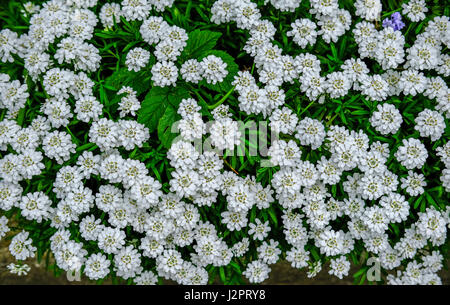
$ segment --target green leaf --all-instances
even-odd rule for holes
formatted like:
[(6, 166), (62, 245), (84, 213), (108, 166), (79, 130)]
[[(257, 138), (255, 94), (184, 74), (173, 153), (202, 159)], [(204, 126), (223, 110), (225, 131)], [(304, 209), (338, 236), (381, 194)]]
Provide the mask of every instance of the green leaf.
[(183, 50), (182, 55), (181, 53), (182, 58), (188, 59), (193, 58), (197, 59), (205, 52), (213, 49), (222, 33), (196, 29), (188, 34), (189, 37), (186, 46)]
[(226, 278), (225, 274), (224, 267), (220, 267), (219, 271), (220, 277), (223, 283), (226, 283)]
[(126, 68), (121, 68), (106, 79), (105, 84), (105, 88), (113, 88), (116, 90), (120, 90), (124, 86), (129, 86), (133, 88), (137, 93), (139, 95), (146, 91), (150, 88), (150, 80), (151, 74), (145, 71), (136, 72), (134, 71), (130, 71)]
[(218, 92), (229, 92), (233, 87), (232, 83), (236, 74), (239, 70), (239, 66), (235, 62), (233, 57), (227, 53), (223, 51), (217, 50), (212, 50), (204, 53), (200, 58), (203, 58), (209, 55), (214, 55), (221, 58), (227, 65), (226, 69), (227, 69), (228, 73), (222, 82), (214, 84), (210, 84), (205, 81), (207, 80), (202, 80), (199, 84), (202, 86), (206, 87), (211, 90)]
[(174, 123), (177, 121), (181, 118), (177, 113), (177, 112), (170, 104), (166, 109), (158, 124), (158, 137), (165, 148), (170, 148), (173, 140), (175, 139), (177, 135), (176, 133), (172, 133), (171, 129)]
[(275, 225), (275, 227), (278, 227), (278, 221), (273, 207), (271, 207), (268, 211), (269, 214), (271, 218)]
[(179, 104), (183, 98), (189, 98), (189, 93), (187, 89), (181, 86), (176, 87), (153, 87), (146, 96), (144, 100), (141, 105), (141, 108), (138, 113), (138, 122), (143, 124), (149, 128), (150, 133), (157, 129), (160, 118), (165, 114), (166, 109), (170, 104), (174, 109), (178, 109)]

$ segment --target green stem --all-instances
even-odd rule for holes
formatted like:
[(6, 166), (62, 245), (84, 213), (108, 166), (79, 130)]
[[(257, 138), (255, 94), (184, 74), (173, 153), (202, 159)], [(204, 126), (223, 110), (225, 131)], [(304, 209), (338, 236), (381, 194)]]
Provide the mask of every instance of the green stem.
[(328, 126), (332, 125), (331, 124), (334, 120), (339, 114), (340, 113), (336, 113), (327, 123), (326, 125)]
[(208, 109), (214, 109), (219, 106), (230, 96), (233, 91), (234, 91), (235, 87), (233, 86), (226, 94), (225, 96), (221, 98), (218, 102), (213, 105), (208, 105)]
[(313, 101), (308, 104), (310, 105), (306, 105), (308, 106), (304, 108), (299, 115), (303, 114), (303, 113), (309, 109), (314, 103), (314, 101)]

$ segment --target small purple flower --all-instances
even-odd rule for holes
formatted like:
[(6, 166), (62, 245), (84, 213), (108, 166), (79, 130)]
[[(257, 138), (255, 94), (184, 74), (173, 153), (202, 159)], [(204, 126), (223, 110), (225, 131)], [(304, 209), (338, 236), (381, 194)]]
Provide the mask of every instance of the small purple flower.
[(390, 18), (387, 18), (383, 20), (383, 27), (392, 27), (395, 31), (400, 30), (405, 26), (401, 19), (402, 19), (401, 14), (398, 12), (394, 12), (391, 16)]

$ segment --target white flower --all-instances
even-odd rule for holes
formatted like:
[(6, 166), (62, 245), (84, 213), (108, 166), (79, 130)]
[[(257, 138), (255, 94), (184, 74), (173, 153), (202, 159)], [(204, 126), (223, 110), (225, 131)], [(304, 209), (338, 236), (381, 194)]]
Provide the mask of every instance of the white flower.
[(337, 98), (345, 96), (348, 92), (352, 85), (352, 84), (345, 73), (341, 72), (333, 72), (327, 75), (327, 80), (326, 85), (327, 91), (332, 98)]
[(187, 141), (193, 141), (196, 139), (200, 139), (206, 133), (206, 129), (200, 113), (195, 113), (191, 116), (187, 117), (181, 119), (178, 124), (178, 128), (183, 139)]
[(106, 118), (102, 118), (97, 121), (94, 121), (91, 125), (89, 131), (89, 137), (90, 141), (98, 145), (102, 151), (106, 151), (112, 148), (117, 147), (118, 143), (119, 131), (119, 127), (117, 123), (113, 121)]
[(301, 248), (294, 247), (290, 249), (292, 250), (287, 251), (286, 254), (286, 260), (291, 263), (292, 268), (298, 268), (298, 269), (309, 266), (308, 265), (309, 257), (309, 251), (305, 251), (305, 250)]
[(157, 181), (151, 177), (147, 176), (139, 182), (134, 184), (131, 189), (132, 198), (137, 201), (137, 205), (142, 208), (147, 209), (151, 206), (155, 206), (159, 201), (159, 199), (162, 195), (162, 191), (160, 191), (162, 184), (158, 181)]
[(28, 127), (27, 128), (23, 128), (19, 130), (17, 130), (15, 134), (11, 135), (10, 142), (11, 145), (14, 150), (20, 153), (23, 153), (28, 150), (37, 148), (39, 144), (39, 139), (38, 135), (32, 128)]
[(226, 119), (221, 120), (217, 121), (214, 121), (211, 126), (209, 131), (211, 135), (210, 140), (212, 145), (216, 147), (217, 149), (222, 150), (226, 149), (230, 150), (234, 150), (235, 146), (241, 144), (241, 132), (239, 131), (239, 127), (238, 122), (231, 120), (233, 119)]
[(309, 278), (312, 278), (316, 276), (322, 269), (322, 266), (320, 261), (315, 261), (317, 262), (313, 262), (309, 267), (309, 270), (307, 274), (308, 279)]
[(232, 0), (219, 0), (214, 2), (211, 8), (212, 18), (211, 16), (211, 21), (217, 24), (230, 22), (235, 16), (234, 4)]
[(359, 152), (352, 138), (351, 138), (343, 143), (338, 143), (334, 148), (334, 152), (332, 153), (330, 161), (331, 161), (341, 170), (347, 171), (351, 170), (357, 166), (358, 162), (361, 157)]
[(340, 279), (344, 278), (343, 277), (343, 276), (347, 276), (350, 269), (350, 263), (346, 258), (345, 256), (341, 256), (341, 257), (334, 259), (331, 260), (329, 273), (330, 275), (334, 275)]
[(103, 106), (95, 97), (91, 96), (83, 96), (76, 100), (74, 113), (75, 111), (77, 118), (81, 121), (88, 123), (92, 119), (95, 121), (99, 119), (99, 117), (102, 113)]
[(403, 139), (402, 143), (403, 145), (399, 147), (395, 155), (396, 159), (405, 167), (408, 169), (420, 168), (424, 165), (426, 160), (428, 157), (428, 153), (424, 145), (418, 139), (411, 138), (407, 139)]
[(437, 72), (438, 73), (445, 77), (449, 76), (450, 74), (450, 55), (445, 54), (441, 54), (440, 59), (441, 59), (439, 64), (435, 69)]
[(450, 168), (445, 168), (442, 172), (442, 174), (440, 178), (440, 180), (442, 183), (442, 185), (446, 191), (446, 192), (450, 192)]
[(90, 96), (94, 95), (92, 90), (94, 86), (94, 82), (83, 72), (80, 72), (74, 76), (72, 85), (69, 89), (70, 93), (74, 96), (75, 100), (85, 96)]
[(417, 42), (407, 50), (408, 55), (407, 57), (408, 61), (405, 66), (408, 67), (419, 70), (429, 69), (433, 69), (437, 67), (440, 61), (440, 53), (438, 48), (431, 45), (432, 44)]
[(122, 146), (127, 150), (131, 150), (137, 147), (142, 147), (143, 143), (149, 139), (149, 132), (148, 128), (141, 124), (133, 120), (119, 120), (118, 124), (119, 134), (118, 139), (121, 146)]
[(406, 3), (402, 4), (403, 11), (402, 9), (402, 14), (407, 16), (411, 21), (416, 22), (420, 21), (424, 19), (425, 19), (425, 13), (429, 11), (424, 0), (411, 0)]
[(158, 271), (159, 274), (162, 271), (169, 273), (174, 273), (178, 270), (181, 269), (183, 260), (180, 253), (179, 252), (175, 250), (170, 249), (168, 250), (164, 250), (164, 252), (156, 258), (156, 262)]
[(244, 1), (240, 1), (234, 5), (234, 21), (236, 21), (238, 28), (245, 29), (250, 29), (255, 26), (260, 22), (261, 14), (257, 7), (256, 3)]
[(4, 29), (0, 31), (0, 58), (3, 63), (10, 62), (10, 63), (14, 62), (14, 59), (11, 54), (15, 54), (16, 52), (16, 46), (15, 48), (18, 38), (18, 34), (8, 29)]
[(178, 48), (180, 51), (185, 47), (187, 43), (186, 42), (188, 39), (188, 35), (185, 29), (181, 28), (177, 26), (169, 26), (163, 28), (160, 33), (161, 37), (162, 38), (171, 40)]
[(105, 227), (101, 224), (101, 220), (100, 219), (96, 219), (94, 215), (90, 215), (83, 218), (80, 223), (80, 230), (81, 236), (85, 239), (89, 241), (92, 240), (97, 240), (98, 236), (100, 233)]
[(320, 76), (321, 75), (317, 72), (312, 71), (308, 71), (303, 74), (300, 78), (301, 85), (300, 90), (305, 93), (308, 98), (312, 101), (314, 101), (324, 93), (327, 88), (327, 84), (325, 78)]
[(402, 178), (400, 179), (401, 183), (401, 188), (406, 190), (407, 193), (412, 196), (416, 196), (421, 194), (425, 191), (423, 187), (427, 185), (424, 175), (415, 173), (411, 171), (408, 171), (408, 175), (406, 178)]
[(28, 86), (25, 84), (21, 84), (19, 80), (15, 80), (11, 82), (7, 82), (0, 87), (0, 94), (1, 100), (0, 104), (1, 108), (5, 108), (11, 111), (17, 111), (25, 106), (26, 101), (29, 96), (28, 90)]
[(387, 160), (386, 158), (382, 156), (379, 152), (375, 151), (372, 151), (368, 152), (364, 155), (360, 157), (358, 166), (361, 171), (368, 174), (379, 174), (379, 175), (383, 174), (386, 170), (387, 169), (385, 164)]
[(195, 59), (189, 59), (183, 63), (180, 69), (180, 73), (182, 78), (186, 81), (188, 82), (197, 83), (201, 80), (203, 79), (203, 75), (204, 73), (202, 65)]
[(116, 23), (120, 23), (121, 10), (120, 5), (121, 4), (115, 3), (105, 3), (101, 8), (99, 16), (101, 22), (104, 28), (111, 28), (114, 24), (114, 20)]
[(399, 82), (399, 85), (405, 95), (409, 95), (409, 94), (413, 96), (418, 95), (416, 94), (421, 93), (426, 89), (427, 83), (427, 79), (423, 74), (422, 72), (418, 72), (417, 70), (404, 70), (401, 75), (401, 78)]
[(361, 85), (360, 89), (362, 94), (367, 96), (369, 100), (378, 101), (382, 101), (386, 99), (388, 95), (389, 90), (389, 86), (387, 82), (379, 75), (374, 75), (372, 76), (367, 76), (363, 77), (361, 81)]
[(114, 259), (115, 270), (118, 276), (120, 276), (125, 279), (132, 278), (141, 273), (143, 269), (141, 265), (141, 254), (131, 245), (121, 249), (118, 253), (115, 254)]
[(143, 252), (143, 255), (147, 257), (155, 258), (161, 254), (164, 250), (165, 241), (152, 238), (147, 235), (147, 236), (141, 239), (141, 243), (140, 248)]
[(24, 68), (29, 72), (31, 77), (35, 80), (43, 73), (45, 73), (49, 66), (50, 62), (50, 55), (46, 53), (42, 52), (38, 50), (29, 50), (29, 51), (24, 59)]
[(8, 226), (8, 218), (4, 217), (6, 216), (1, 216), (0, 219), (0, 239), (2, 239), (10, 230), (10, 228)]
[(57, 161), (58, 164), (61, 164), (66, 161), (70, 158), (70, 154), (75, 152), (76, 144), (72, 143), (70, 135), (63, 131), (54, 131), (49, 133), (44, 137), (43, 142), (43, 149), (46, 156)]
[(265, 117), (268, 106), (268, 100), (266, 95), (266, 91), (264, 89), (260, 89), (256, 84), (247, 87), (240, 90), (238, 99), (239, 101), (239, 106), (240, 110), (245, 112), (248, 114), (258, 114), (262, 112)]
[(255, 260), (248, 264), (243, 274), (249, 281), (251, 283), (260, 283), (267, 279), (271, 270), (269, 266), (265, 263), (259, 260)]
[(124, 86), (117, 93), (118, 95), (125, 94), (127, 94), (126, 95), (122, 97), (119, 103), (120, 117), (122, 118), (126, 116), (128, 114), (132, 114), (130, 115), (134, 116), (136, 115), (136, 111), (138, 111), (141, 107), (140, 103), (137, 97), (137, 93), (130, 87)]
[(342, 171), (337, 164), (336, 164), (331, 160), (327, 160), (325, 156), (321, 156), (323, 157), (318, 161), (317, 165), (317, 169), (319, 174), (319, 178), (321, 179), (324, 184), (328, 184), (333, 185), (339, 182), (340, 179), (342, 174)]
[(25, 260), (30, 257), (33, 258), (35, 255), (35, 251), (38, 249), (32, 245), (32, 241), (29, 237), (29, 233), (24, 231), (22, 231), (13, 237), (9, 246), (9, 250), (12, 256), (13, 256), (18, 260)]
[(79, 243), (69, 240), (61, 245), (59, 249), (54, 253), (57, 266), (66, 271), (77, 271), (81, 268), (85, 261), (85, 256), (87, 255), (87, 251), (82, 248), (83, 243)]
[(365, 174), (361, 179), (358, 186), (358, 192), (362, 197), (364, 199), (375, 200), (382, 196), (385, 192), (385, 188), (382, 183), (381, 177), (377, 175)]
[(444, 146), (440, 147), (439, 147), (435, 150), (437, 151), (436, 155), (440, 157), (440, 160), (444, 163), (447, 168), (450, 168), (450, 142), (447, 142)]
[(72, 86), (74, 79), (73, 72), (66, 70), (62, 70), (58, 68), (53, 68), (48, 70), (44, 76), (43, 83), (44, 88), (48, 94), (54, 97), (61, 98), (69, 98), (67, 93), (68, 89)]
[(319, 239), (319, 245), (321, 253), (322, 253), (328, 256), (334, 256), (340, 254), (343, 249), (342, 250), (343, 244), (343, 239), (340, 233), (340, 232), (325, 230), (320, 234)]
[(279, 242), (272, 239), (270, 239), (268, 244), (266, 241), (263, 241), (262, 245), (257, 248), (258, 255), (259, 259), (268, 264), (273, 264), (277, 262), (282, 251), (278, 248)]
[(281, 140), (276, 140), (269, 149), (268, 154), (270, 158), (271, 163), (276, 166), (278, 165), (283, 166), (295, 166), (300, 160), (301, 152), (295, 142), (295, 141), (291, 140), (288, 142)]
[(136, 285), (155, 285), (158, 283), (158, 279), (156, 275), (151, 271), (144, 271), (138, 276), (134, 278), (134, 283), (135, 281)]
[(44, 220), (48, 219), (52, 210), (51, 206), (52, 202), (50, 200), (47, 195), (42, 192), (36, 192), (32, 193), (27, 193), (26, 196), (23, 196), (18, 206), (21, 210), (21, 215), (23, 215), (26, 219), (31, 220), (35, 220), (40, 223)]
[(427, 208), (425, 212), (419, 212), (419, 218), (417, 222), (417, 229), (418, 233), (422, 234), (426, 239), (434, 238), (438, 238), (447, 234), (446, 222), (441, 213), (433, 208)]
[(380, 201), (380, 205), (383, 207), (387, 217), (390, 219), (390, 222), (401, 222), (406, 220), (409, 214), (409, 205), (408, 201), (406, 201), (404, 196), (397, 193), (389, 193), (391, 194), (381, 197)]
[(20, 275), (18, 276), (27, 275), (28, 273), (31, 269), (31, 267), (26, 264), (18, 264), (10, 263), (7, 267), (10, 271), (10, 273)]
[(439, 97), (443, 95), (445, 95), (448, 90), (448, 88), (445, 82), (441, 77), (437, 76), (438, 77), (432, 77), (428, 79), (427, 88), (423, 94), (427, 97), (431, 99)]
[(198, 173), (192, 170), (182, 170), (178, 169), (171, 173), (172, 177), (170, 181), (171, 191), (177, 193), (181, 197), (186, 197), (195, 195), (196, 192), (199, 185), (199, 177)]
[(311, 8), (310, 13), (318, 15), (333, 15), (334, 13), (338, 8), (338, 1), (336, 0), (322, 1), (324, 0), (312, 0), (311, 2), (310, 0)]
[(109, 254), (114, 254), (119, 252), (119, 250), (123, 248), (125, 243), (125, 236), (126, 238), (125, 232), (117, 228), (106, 227), (98, 234), (98, 247), (106, 253)]
[(432, 141), (436, 141), (436, 140), (440, 139), (446, 127), (445, 121), (443, 116), (439, 112), (428, 109), (424, 109), (423, 111), (419, 113), (415, 120), (416, 125), (415, 125), (414, 129), (419, 131), (421, 137), (430, 137)]
[(236, 230), (239, 231), (244, 227), (246, 226), (248, 221), (247, 216), (247, 211), (226, 211), (221, 213), (222, 219), (222, 223), (226, 225), (229, 230), (232, 231)]
[(388, 239), (388, 237), (386, 233), (378, 234), (380, 233), (370, 233), (369, 235), (362, 239), (367, 250), (374, 253), (375, 254), (383, 253), (389, 246)]
[(273, 39), (274, 35), (275, 35), (276, 29), (272, 22), (268, 20), (259, 20), (257, 24), (253, 26), (250, 30), (250, 35), (253, 36), (261, 36), (266, 37), (269, 39)]
[(286, 107), (281, 108), (283, 109), (276, 109), (269, 118), (270, 122), (270, 126), (275, 132), (279, 133), (292, 134), (294, 131), (298, 121), (297, 115), (293, 111)]
[(98, 280), (104, 278), (109, 274), (110, 270), (110, 264), (111, 264), (110, 260), (108, 260), (106, 256), (100, 253), (95, 253), (97, 254), (92, 254), (87, 260), (86, 259), (84, 272), (89, 279), (94, 280)]
[(137, 47), (132, 49), (127, 53), (125, 64), (126, 65), (129, 71), (133, 71), (138, 72), (148, 64), (150, 57), (150, 52), (139, 47)]
[(385, 209), (377, 206), (373, 206), (365, 209), (364, 213), (361, 217), (361, 219), (366, 226), (372, 231), (378, 233), (383, 233), (388, 229), (389, 219), (386, 214)]
[(147, 18), (150, 12), (151, 6), (151, 4), (146, 0), (123, 0), (121, 4), (122, 6), (121, 11), (121, 15), (128, 21), (139, 20), (143, 20)]
[(309, 44), (314, 45), (316, 41), (317, 34), (316, 29), (317, 27), (315, 23), (310, 20), (305, 18), (306, 19), (298, 19), (293, 23), (291, 23), (292, 30), (286, 33), (287, 36), (293, 36), (293, 41), (298, 44), (301, 48), (305, 48)]
[(256, 224), (252, 223), (249, 224), (250, 230), (249, 228), (248, 234), (253, 236), (253, 239), (257, 240), (261, 240), (261, 241), (265, 239), (270, 231), (269, 222), (267, 221), (263, 224), (259, 219), (255, 219)]
[(322, 39), (327, 43), (333, 42), (336, 43), (339, 37), (345, 33), (345, 27), (340, 18), (336, 15), (321, 15), (317, 16), (318, 20), (318, 25), (320, 28), (317, 35), (322, 35)]
[(172, 40), (162, 40), (156, 45), (154, 54), (156, 57), (158, 61), (176, 61), (177, 57), (181, 54), (180, 50), (180, 46), (179, 43), (175, 42)]
[(164, 21), (162, 17), (156, 16), (151, 16), (143, 22), (140, 28), (140, 33), (144, 41), (151, 45), (159, 42), (161, 38), (165, 38), (162, 34), (169, 28), (168, 22)]
[(164, 87), (173, 85), (176, 83), (178, 75), (178, 68), (171, 62), (164, 61), (162, 62), (158, 62), (152, 66), (151, 72), (152, 74), (152, 80), (155, 86)]
[(344, 63), (341, 67), (345, 74), (349, 77), (351, 82), (355, 82), (360, 80), (360, 79), (369, 73), (369, 69), (368, 69), (366, 64), (359, 58), (356, 59), (352, 58), (344, 61)]
[(380, 1), (381, 0), (357, 0), (355, 3), (356, 12), (354, 13), (358, 16), (362, 16), (361, 17), (368, 21), (375, 21), (380, 19), (381, 9), (382, 11), (382, 5)]
[(214, 55), (209, 55), (202, 59), (200, 63), (202, 70), (202, 76), (208, 84), (212, 84), (214, 85), (223, 81), (228, 74), (227, 68), (227, 64), (221, 58)]
[(385, 103), (386, 104), (378, 105), (377, 106), (378, 111), (374, 111), (370, 119), (371, 126), (375, 128), (379, 132), (384, 135), (392, 133), (395, 134), (398, 130), (403, 121), (400, 113), (394, 105)]

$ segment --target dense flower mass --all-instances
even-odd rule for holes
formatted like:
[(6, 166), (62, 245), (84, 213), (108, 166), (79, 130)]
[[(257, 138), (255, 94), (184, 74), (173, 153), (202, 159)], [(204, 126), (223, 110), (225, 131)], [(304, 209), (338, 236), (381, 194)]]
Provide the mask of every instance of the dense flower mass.
[[(308, 277), (314, 277), (327, 265), (329, 275), (341, 279), (349, 275), (351, 265), (375, 259), (388, 276), (375, 280), (393, 284), (442, 284), (438, 275), (448, 254), (447, 231), (450, 225), (450, 143), (449, 139), (450, 93), (447, 83), (450, 72), (450, 19), (426, 6), (437, 1), (410, 0), (395, 8), (392, 1), (368, 0), (272, 0), (268, 1), (218, 0), (199, 5), (195, 1), (175, 0), (71, 1), (53, 0), (9, 4), (11, 22), (0, 21), (0, 236), (13, 235), (8, 249), (19, 262), (8, 267), (13, 273), (26, 274), (30, 268), (21, 261), (52, 251), (56, 268), (67, 272), (80, 271), (91, 280), (119, 277), (139, 285), (154, 285), (162, 278), (185, 285), (210, 283), (217, 278), (226, 283), (261, 283), (270, 277), (271, 265), (285, 258), (293, 268), (308, 268)], [(365, 267), (356, 276), (357, 282), (366, 280)]]

